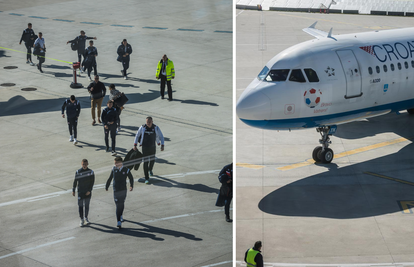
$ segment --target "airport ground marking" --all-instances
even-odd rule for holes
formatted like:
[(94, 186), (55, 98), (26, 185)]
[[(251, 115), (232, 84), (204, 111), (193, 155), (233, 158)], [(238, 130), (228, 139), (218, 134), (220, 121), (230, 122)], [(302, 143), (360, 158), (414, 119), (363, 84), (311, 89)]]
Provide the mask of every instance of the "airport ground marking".
[[(40, 195), (32, 197), (24, 198), (2, 203), (0, 203), (0, 207), (8, 206), (10, 205), (28, 202), (32, 202), (51, 198), (56, 197), (67, 194), (72, 193), (72, 189), (66, 189), (68, 190), (64, 190), (56, 192)], [(182, 173), (172, 174), (159, 176), (163, 178), (174, 179), (187, 176), (190, 176), (206, 174), (218, 174), (220, 170), (209, 170), (205, 171), (201, 171)], [(104, 189), (106, 185), (106, 183), (102, 184), (100, 184), (94, 185), (93, 189)], [(134, 182), (138, 182), (139, 178), (135, 179), (134, 178)]]
[(411, 208), (414, 208), (414, 200), (405, 200), (401, 201), (397, 201), (402, 211), (402, 213), (407, 214), (412, 214), (413, 212)]
[(217, 266), (229, 263), (231, 263), (234, 261), (225, 261), (223, 262), (218, 263), (202, 266), (203, 267), (210, 267)]
[[(1, 47), (0, 48), (1, 49), (8, 50), (10, 51), (17, 52), (25, 54), (29, 54), (25, 51), (21, 51), (9, 48)], [(69, 64), (73, 64), (73, 62), (66, 61), (52, 58), (47, 57), (43, 57), (50, 60), (66, 63)]]
[[(409, 141), (413, 139), (413, 137), (407, 138), (403, 137), (399, 138), (371, 145), (355, 149), (349, 151), (345, 151), (334, 155), (334, 159), (336, 159), (360, 153), (369, 151), (375, 149), (381, 148), (387, 146), (397, 144), (403, 142)], [(277, 168), (278, 170), (285, 171), (314, 164), (315, 164), (315, 160), (311, 159), (306, 160), (306, 161), (289, 165)]]
[(30, 248), (19, 251), (12, 253), (6, 255), (0, 256), (0, 260), (4, 258), (5, 258), (19, 254), (22, 254), (29, 251), (44, 247), (57, 244), (63, 242), (71, 240), (75, 238), (76, 237), (71, 237), (67, 238), (59, 240), (52, 242), (47, 243)]
[(391, 177), (367, 171), (362, 173), (377, 177), (393, 181), (409, 185), (414, 186), (414, 183), (412, 182), (411, 182), (404, 180)]
[(249, 168), (258, 170), (263, 168), (266, 166), (261, 165), (257, 165), (245, 163), (236, 163), (236, 166), (239, 167)]
[[(264, 261), (264, 266), (267, 267), (393, 267), (410, 266), (414, 266), (414, 262), (389, 263), (366, 263), (344, 264), (317, 264), (295, 263), (265, 263)], [(245, 262), (243, 261), (236, 261), (237, 266), (247, 266)]]
[[(173, 216), (162, 218), (156, 219), (140, 222), (141, 223), (151, 223), (155, 222), (168, 220), (172, 219), (183, 218), (198, 215), (209, 213), (212, 213), (223, 212), (223, 209), (219, 209), (217, 210), (213, 210), (200, 212), (184, 214), (180, 215)], [(229, 209), (232, 210), (234, 209)]]

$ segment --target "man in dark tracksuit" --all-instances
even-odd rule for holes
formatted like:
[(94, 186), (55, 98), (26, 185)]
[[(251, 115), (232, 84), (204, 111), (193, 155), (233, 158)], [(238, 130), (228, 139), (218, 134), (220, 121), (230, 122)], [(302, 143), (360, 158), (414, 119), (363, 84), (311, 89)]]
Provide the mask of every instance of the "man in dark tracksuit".
[(130, 183), (130, 191), (134, 190), (133, 189), (134, 180), (130, 170), (122, 165), (122, 157), (116, 157), (114, 161), (115, 161), (115, 165), (112, 169), (111, 173), (107, 181), (105, 188), (107, 192), (113, 178), (113, 182), (114, 200), (116, 205), (117, 227), (121, 228), (121, 223), (124, 221), (122, 216), (124, 208), (124, 203), (127, 195), (127, 191), (126, 180), (128, 176)]
[(225, 191), (224, 194), (225, 213), (227, 222), (232, 222), (231, 218), (230, 217), (230, 206), (232, 199), (233, 194), (232, 185), (232, 172), (233, 168), (232, 167), (232, 163), (223, 167), (219, 174), (219, 179), (222, 184), (222, 186), (221, 191)]
[(260, 250), (262, 247), (262, 242), (260, 241), (256, 241), (254, 247), (249, 249), (246, 251), (244, 261), (245, 261), (247, 266), (250, 267), (263, 267), (263, 257)]
[[(95, 179), (94, 172), (88, 168), (88, 163), (87, 159), (82, 159), (82, 168), (76, 171), (75, 178), (73, 184), (72, 196), (75, 196), (75, 190), (77, 186), (78, 192), (78, 198), (79, 214), (81, 219), (80, 226), (90, 223), (88, 218), (90, 199), (91, 201), (91, 191), (92, 191)], [(85, 209), (85, 214), (83, 211), (83, 206)]]
[(118, 48), (117, 51), (118, 57), (118, 61), (120, 61), (121, 62), (123, 66), (123, 70), (121, 70), (122, 76), (123, 74), (124, 79), (127, 79), (127, 69), (129, 68), (130, 56), (131, 52), (132, 54), (132, 48), (130, 44), (128, 44), (126, 39), (123, 39), (122, 43), (121, 44)]
[(107, 152), (109, 151), (109, 142), (108, 137), (110, 132), (112, 143), (112, 156), (115, 156), (116, 154), (115, 150), (117, 122), (119, 118), (118, 113), (114, 107), (113, 109), (113, 103), (110, 99), (107, 103), (107, 107), (102, 111), (102, 114), (101, 119), (104, 126), (105, 137), (105, 141)]
[(35, 39), (37, 38), (32, 28), (32, 24), (30, 23), (28, 23), (28, 28), (23, 31), (19, 44), (21, 45), (22, 41), (24, 40), (27, 51), (27, 62), (25, 63), (29, 64), (29, 62), (31, 66), (34, 66), (34, 63), (33, 63), (31, 58), (32, 50), (31, 50), (33, 46)]
[[(66, 44), (76, 42), (78, 45), (77, 54), (78, 52), (78, 62), (82, 63), (81, 58), (82, 60), (82, 55), (84, 55), (85, 49), (85, 44), (86, 40), (92, 39), (96, 40), (98, 38), (94, 37), (88, 37), (86, 36), (84, 31), (83, 30), (79, 33), (82, 34), (78, 36), (74, 39), (66, 42), (68, 43)], [(82, 72), (82, 68), (80, 68), (81, 73)], [(85, 57), (84, 58), (85, 60)]]
[(69, 142), (73, 142), (74, 145), (78, 144), (77, 143), (77, 125), (78, 119), (81, 109), (80, 102), (76, 99), (74, 95), (71, 95), (69, 99), (66, 99), (62, 106), (62, 117), (65, 118), (64, 111), (66, 107), (66, 113), (69, 130), (70, 136)]
[(89, 42), (89, 47), (85, 49), (84, 56), (84, 60), (82, 64), (83, 68), (84, 66), (84, 72), (86, 68), (88, 71), (88, 77), (91, 82), (92, 80), (90, 74), (92, 70), (93, 67), (94, 69), (94, 73), (95, 77), (97, 75), (97, 71), (96, 58), (98, 55), (97, 48), (93, 46), (93, 42), (91, 39)]
[(139, 143), (142, 147), (142, 151), (144, 164), (145, 184), (149, 184), (149, 173), (152, 177), (153, 173), (152, 172), (155, 161), (156, 144), (161, 145), (161, 151), (165, 150), (164, 149), (164, 138), (162, 133), (159, 127), (154, 124), (151, 116), (146, 118), (146, 123), (139, 128), (135, 137), (133, 150), (137, 150), (137, 144)]

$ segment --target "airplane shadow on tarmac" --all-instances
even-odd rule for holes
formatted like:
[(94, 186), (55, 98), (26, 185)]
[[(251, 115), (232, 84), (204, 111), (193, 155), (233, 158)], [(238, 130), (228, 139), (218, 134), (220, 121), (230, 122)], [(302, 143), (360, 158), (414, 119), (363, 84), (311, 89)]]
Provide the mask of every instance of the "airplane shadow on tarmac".
[[(261, 211), (274, 215), (308, 217), (318, 217), (340, 219), (350, 219), (376, 216), (398, 212), (402, 212), (400, 201), (414, 201), (414, 179), (413, 175), (414, 169), (414, 144), (410, 143), (395, 153), (359, 163), (340, 168), (335, 164), (317, 165), (328, 169), (328, 171), (302, 179), (282, 187), (270, 193), (260, 200), (258, 206)], [(413, 117), (402, 114), (400, 115), (388, 115), (371, 119), (367, 121), (357, 122), (341, 126), (344, 130), (338, 129), (341, 138), (350, 139), (355, 139), (373, 135), (384, 132), (394, 132), (402, 136), (409, 136), (412, 132), (414, 121)], [(375, 174), (402, 180), (408, 183), (394, 181), (376, 176)]]
[[(161, 228), (152, 226), (142, 223), (129, 220), (125, 220), (121, 229), (114, 227), (97, 223), (91, 223), (88, 227), (102, 232), (114, 234), (119, 234), (131, 236), (136, 237), (146, 238), (150, 238), (157, 241), (164, 241), (165, 239), (156, 236), (155, 234), (159, 234), (173, 236), (178, 238), (181, 237), (192, 240), (197, 241), (202, 241), (202, 239), (194, 236), (194, 235), (178, 231)], [(125, 222), (138, 225), (144, 228), (131, 228), (125, 227)], [(94, 226), (100, 226), (98, 227)]]
[(158, 178), (156, 179), (151, 179), (151, 184), (155, 185), (153, 186), (158, 186), (172, 188), (172, 187), (179, 188), (187, 189), (201, 192), (206, 193), (214, 193), (218, 194), (219, 193), (219, 189), (210, 187), (203, 184), (190, 184), (178, 182), (178, 181), (159, 176), (155, 175), (154, 177)]

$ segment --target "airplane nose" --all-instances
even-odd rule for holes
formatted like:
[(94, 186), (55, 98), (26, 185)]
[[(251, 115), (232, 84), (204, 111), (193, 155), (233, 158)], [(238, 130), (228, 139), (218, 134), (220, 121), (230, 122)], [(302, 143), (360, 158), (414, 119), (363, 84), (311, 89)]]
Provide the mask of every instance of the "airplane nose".
[(266, 120), (270, 118), (271, 110), (271, 106), (269, 97), (259, 91), (254, 91), (247, 94), (242, 94), (236, 105), (236, 111), (237, 115), (240, 119), (249, 120)]

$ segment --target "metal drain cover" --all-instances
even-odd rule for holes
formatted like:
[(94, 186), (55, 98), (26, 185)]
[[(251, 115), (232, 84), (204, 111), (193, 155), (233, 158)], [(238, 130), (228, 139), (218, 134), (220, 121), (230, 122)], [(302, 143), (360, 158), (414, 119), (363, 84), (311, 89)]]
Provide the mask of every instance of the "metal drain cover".
[(16, 66), (8, 66), (4, 67), (4, 69), (15, 69), (19, 67)]
[(17, 84), (11, 83), (2, 83), (4, 84), (0, 84), (0, 86), (7, 87), (15, 86)]
[(37, 88), (29, 87), (27, 88), (23, 88), (20, 90), (25, 91), (33, 91), (37, 90)]

